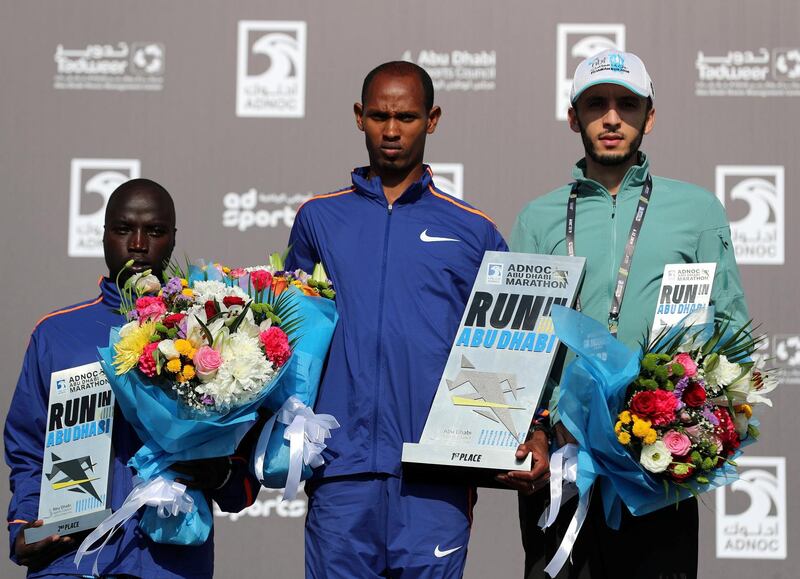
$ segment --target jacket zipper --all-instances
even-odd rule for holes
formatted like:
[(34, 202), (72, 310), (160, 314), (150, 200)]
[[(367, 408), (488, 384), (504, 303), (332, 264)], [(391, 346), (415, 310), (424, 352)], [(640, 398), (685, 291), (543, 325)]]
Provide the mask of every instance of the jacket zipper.
[(610, 311), (616, 284), (615, 268), (617, 231), (616, 230), (616, 219), (615, 219), (617, 207), (616, 195), (612, 195), (611, 198), (612, 202), (611, 217), (611, 236), (612, 238), (610, 280), (609, 304), (608, 309)]
[(378, 417), (382, 395), (382, 348), (383, 342), (382, 329), (384, 313), (384, 304), (386, 280), (388, 265), (388, 252), (393, 205), (389, 204), (387, 208), (387, 223), (383, 249), (382, 270), (380, 284), (378, 311), (379, 315), (377, 329), (377, 334), (378, 338), (377, 343), (376, 362), (377, 366), (376, 393), (374, 400), (372, 428), (372, 446), (371, 467), (373, 472), (377, 471)]

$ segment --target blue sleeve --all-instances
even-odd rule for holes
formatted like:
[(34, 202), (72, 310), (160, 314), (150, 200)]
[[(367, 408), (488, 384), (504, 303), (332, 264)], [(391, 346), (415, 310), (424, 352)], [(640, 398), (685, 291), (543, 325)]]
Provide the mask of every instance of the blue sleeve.
[(301, 208), (297, 215), (290, 234), (288, 252), (285, 264), (287, 270), (301, 269), (309, 273), (313, 271), (314, 266), (321, 261), (319, 254), (313, 242), (312, 236), (312, 232), (307, 222), (307, 211)]
[(14, 554), (14, 543), (23, 525), (12, 521), (33, 521), (37, 519), (42, 470), (42, 465), (49, 393), (49, 372), (44, 371), (40, 364), (40, 337), (38, 332), (34, 332), (26, 352), (23, 365), (7, 416), (4, 431), (5, 459), (10, 471), (10, 482), (11, 499), (8, 510), (9, 534), (11, 559), (16, 562)]

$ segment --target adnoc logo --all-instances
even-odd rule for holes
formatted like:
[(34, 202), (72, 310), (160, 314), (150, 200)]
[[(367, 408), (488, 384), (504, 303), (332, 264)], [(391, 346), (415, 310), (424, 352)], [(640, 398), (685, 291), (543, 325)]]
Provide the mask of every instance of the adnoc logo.
[(739, 470), (740, 478), (731, 484), (716, 489), (716, 558), (751, 559), (785, 559), (787, 555), (786, 457), (741, 457), (736, 459)]
[[(579, 23), (563, 23), (557, 25), (556, 108), (556, 120), (566, 120), (570, 102), (569, 98), (572, 81), (572, 75), (580, 62), (585, 59), (610, 49), (625, 51), (625, 24)], [(624, 59), (616, 54), (615, 61), (608, 63), (612, 66), (624, 67)]]
[(716, 171), (716, 195), (725, 207), (731, 222), (731, 233), (738, 264), (784, 264), (784, 166), (717, 166)]
[(140, 161), (136, 159), (93, 159), (71, 159), (68, 255), (72, 257), (103, 257), (102, 242), (105, 210), (108, 199), (117, 187), (128, 180), (140, 177)]
[(435, 186), (442, 191), (458, 199), (464, 199), (463, 186), (463, 176), (464, 168), (462, 163), (430, 163), (430, 167), (433, 174), (433, 181)]
[(236, 114), (240, 117), (303, 117), (305, 112), (306, 50), (306, 23), (302, 21), (240, 21), (238, 25), (237, 92)]

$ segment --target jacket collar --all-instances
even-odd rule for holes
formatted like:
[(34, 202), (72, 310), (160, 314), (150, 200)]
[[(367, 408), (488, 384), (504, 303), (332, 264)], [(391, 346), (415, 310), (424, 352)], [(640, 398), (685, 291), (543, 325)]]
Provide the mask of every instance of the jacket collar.
[[(374, 200), (386, 206), (387, 202), (381, 181), (379, 177), (368, 178), (369, 174), (369, 166), (354, 169), (351, 175), (355, 192), (363, 196)], [(397, 200), (394, 204), (403, 204), (412, 203), (418, 200), (427, 189), (432, 182), (432, 173), (429, 166), (423, 164), (423, 174), (418, 180), (411, 184)]]
[[(645, 153), (639, 152), (639, 162), (628, 169), (621, 183), (617, 194), (618, 198), (626, 198), (632, 196), (638, 196), (649, 172), (649, 161)], [(585, 157), (575, 164), (572, 173), (573, 177), (580, 185), (580, 192), (583, 194), (601, 194), (610, 195), (606, 188), (598, 182), (588, 178), (585, 176), (586, 164)]]
[(102, 277), (99, 282), (101, 293), (103, 303), (113, 309), (119, 309), (121, 301), (118, 289), (114, 280), (108, 277)]

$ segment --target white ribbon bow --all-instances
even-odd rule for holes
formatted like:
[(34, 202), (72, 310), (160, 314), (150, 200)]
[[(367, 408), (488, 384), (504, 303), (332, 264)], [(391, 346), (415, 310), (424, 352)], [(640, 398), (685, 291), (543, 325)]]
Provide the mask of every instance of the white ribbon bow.
[[(542, 514), (538, 523), (540, 527), (544, 529), (549, 527), (555, 523), (561, 506), (577, 494), (578, 490), (576, 485), (578, 468), (578, 446), (574, 444), (568, 444), (558, 449), (550, 458), (550, 504)], [(556, 553), (545, 569), (548, 575), (555, 577), (562, 568), (569, 557), (580, 530), (587, 516), (590, 498), (590, 492), (580, 497), (577, 510), (569, 524), (564, 537)]]
[(256, 446), (255, 475), (263, 485), (263, 471), (269, 439), (277, 421), (287, 426), (283, 436), (289, 443), (289, 466), (282, 500), (294, 499), (299, 488), (303, 463), (315, 468), (325, 463), (320, 453), (327, 447), (323, 441), (331, 436), (330, 431), (341, 426), (332, 415), (324, 414), (318, 415), (295, 396), (290, 396), (274, 416), (270, 418), (263, 428)]
[[(93, 575), (98, 576), (97, 563), (100, 553), (117, 530), (123, 526), (141, 507), (146, 506), (156, 507), (158, 516), (164, 518), (182, 513), (190, 513), (195, 509), (194, 500), (186, 491), (186, 486), (180, 483), (159, 476), (153, 480), (138, 482), (119, 509), (104, 521), (86, 537), (78, 549), (74, 559), (77, 568), (85, 555), (97, 553), (92, 570)], [(100, 546), (94, 549), (89, 548), (107, 533), (106, 537)]]

